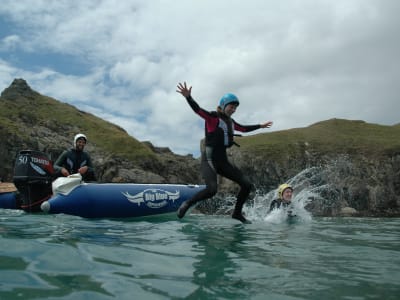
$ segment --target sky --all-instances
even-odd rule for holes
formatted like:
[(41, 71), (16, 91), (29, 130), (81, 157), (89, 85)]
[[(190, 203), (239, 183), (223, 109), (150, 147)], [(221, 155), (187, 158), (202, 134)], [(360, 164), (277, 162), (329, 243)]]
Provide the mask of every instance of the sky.
[(309, 126), (314, 123), (334, 118), (358, 120), (385, 125), (393, 125), (400, 122), (399, 104), (400, 84), (400, 17), (400, 1), (396, 0), (195, 0), (191, 1), (177, 0), (57, 0), (3, 0), (0, 9), (0, 92), (8, 87), (15, 78), (23, 78), (37, 92), (74, 106), (120, 126), (139, 141), (149, 141), (158, 147), (167, 147), (177, 154), (199, 156), (199, 140), (204, 136), (204, 121), (191, 110), (186, 101), (176, 90), (177, 83), (186, 81), (192, 88), (192, 96), (205, 110), (215, 110), (221, 97), (226, 93), (234, 93), (241, 102), (233, 117), (238, 123), (247, 125), (273, 121), (272, 128), (256, 130), (250, 134), (255, 134)]

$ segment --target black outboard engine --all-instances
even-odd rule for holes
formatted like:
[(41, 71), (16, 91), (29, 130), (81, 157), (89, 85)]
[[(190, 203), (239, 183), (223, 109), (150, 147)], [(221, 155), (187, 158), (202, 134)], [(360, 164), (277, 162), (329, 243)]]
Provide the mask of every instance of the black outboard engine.
[(29, 212), (36, 212), (41, 211), (40, 208), (41, 203), (49, 199), (52, 194), (52, 182), (54, 171), (52, 163), (48, 155), (39, 151), (27, 150), (21, 150), (16, 158), (13, 181), (18, 190), (22, 209)]

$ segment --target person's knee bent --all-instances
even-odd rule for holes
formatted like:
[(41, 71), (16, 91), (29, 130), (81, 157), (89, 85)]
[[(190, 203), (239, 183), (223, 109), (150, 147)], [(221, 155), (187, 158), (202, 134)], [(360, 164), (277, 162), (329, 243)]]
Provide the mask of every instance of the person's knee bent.
[(238, 195), (238, 199), (240, 199), (244, 201), (248, 198), (253, 188), (253, 184), (252, 184), (246, 180), (242, 182), (240, 186), (241, 187)]

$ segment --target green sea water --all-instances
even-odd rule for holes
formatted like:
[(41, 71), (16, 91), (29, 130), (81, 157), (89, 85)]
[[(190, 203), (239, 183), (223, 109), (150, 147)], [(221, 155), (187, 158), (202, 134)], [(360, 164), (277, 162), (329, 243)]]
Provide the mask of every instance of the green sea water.
[(0, 299), (279, 299), (400, 299), (400, 219), (364, 218), (314, 218), (274, 222), (262, 219), (254, 220), (252, 224), (243, 225), (226, 216), (188, 215), (179, 221), (174, 214), (137, 219), (121, 220), (92, 220), (63, 215), (28, 214), (20, 211), (0, 209)]

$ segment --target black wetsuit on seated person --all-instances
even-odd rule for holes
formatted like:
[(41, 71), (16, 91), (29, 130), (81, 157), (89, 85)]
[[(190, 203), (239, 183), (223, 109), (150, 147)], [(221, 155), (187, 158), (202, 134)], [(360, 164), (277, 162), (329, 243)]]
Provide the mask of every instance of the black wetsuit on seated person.
[(62, 176), (61, 171), (62, 168), (65, 168), (70, 174), (74, 174), (78, 173), (79, 168), (86, 166), (88, 167), (88, 170), (82, 177), (84, 181), (95, 181), (96, 179), (95, 175), (94, 170), (90, 156), (87, 152), (83, 151), (78, 151), (72, 148), (64, 151), (58, 158), (54, 164), (54, 168), (56, 172), (56, 177)]
[(232, 217), (239, 220), (244, 223), (248, 222), (242, 214), (242, 208), (251, 190), (252, 185), (239, 169), (231, 164), (228, 160), (226, 149), (234, 144), (233, 136), (235, 130), (242, 132), (249, 132), (261, 128), (261, 125), (240, 125), (231, 118), (220, 112), (214, 111), (210, 112), (203, 109), (197, 104), (191, 96), (186, 99), (193, 111), (205, 120), (205, 146), (201, 153), (201, 172), (206, 184), (206, 188), (195, 195), (189, 200), (183, 203), (178, 211), (178, 217), (182, 218), (190, 207), (198, 202), (212, 197), (216, 194), (218, 189), (217, 184), (217, 173), (239, 184), (240, 188)]

